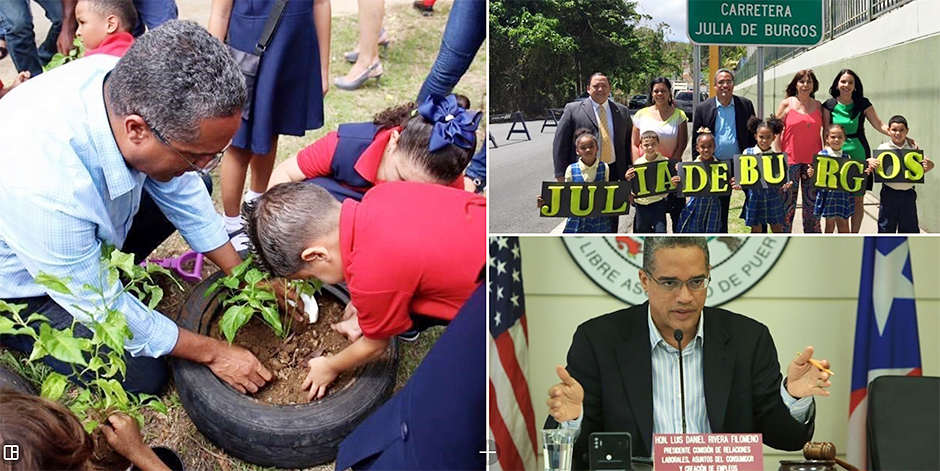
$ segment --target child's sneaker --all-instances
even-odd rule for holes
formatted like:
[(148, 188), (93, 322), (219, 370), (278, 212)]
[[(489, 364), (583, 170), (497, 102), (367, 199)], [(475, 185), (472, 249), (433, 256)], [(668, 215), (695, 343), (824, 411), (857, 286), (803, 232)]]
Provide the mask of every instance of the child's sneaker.
[(398, 335), (398, 338), (403, 341), (411, 343), (417, 341), (420, 336), (420, 331), (416, 330), (410, 330)]
[(229, 233), (230, 241), (232, 245), (242, 260), (248, 257), (249, 249), (249, 238), (243, 227), (233, 232)]

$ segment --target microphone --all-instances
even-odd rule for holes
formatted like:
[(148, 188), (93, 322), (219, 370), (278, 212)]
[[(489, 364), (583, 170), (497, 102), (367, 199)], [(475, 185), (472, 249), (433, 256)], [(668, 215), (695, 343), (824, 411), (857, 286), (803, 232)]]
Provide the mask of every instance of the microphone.
[(682, 341), (684, 336), (682, 329), (676, 329), (674, 332), (674, 339), (678, 342), (679, 356), (680, 382), (680, 399), (682, 403), (681, 413), (682, 411), (682, 433), (686, 435), (686, 416), (684, 396), (684, 378), (682, 354)]

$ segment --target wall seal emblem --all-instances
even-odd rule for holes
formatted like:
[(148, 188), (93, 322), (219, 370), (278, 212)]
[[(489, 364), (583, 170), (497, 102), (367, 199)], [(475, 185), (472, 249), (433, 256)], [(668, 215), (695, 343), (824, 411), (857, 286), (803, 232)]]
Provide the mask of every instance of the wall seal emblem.
[[(743, 294), (759, 282), (774, 265), (782, 253), (789, 239), (783, 237), (746, 237), (720, 236), (708, 238), (712, 280), (709, 286), (706, 305), (714, 307), (719, 306)], [(632, 236), (602, 237), (573, 236), (561, 238), (575, 262), (590, 279), (607, 292), (630, 305), (641, 304), (647, 300), (637, 273), (642, 267), (644, 238)]]

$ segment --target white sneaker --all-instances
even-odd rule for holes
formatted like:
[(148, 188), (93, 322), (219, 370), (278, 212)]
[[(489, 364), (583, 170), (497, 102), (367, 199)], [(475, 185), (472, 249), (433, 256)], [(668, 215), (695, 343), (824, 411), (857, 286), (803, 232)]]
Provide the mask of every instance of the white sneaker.
[(238, 252), (242, 259), (246, 258), (249, 248), (249, 238), (243, 228), (229, 234), (230, 241), (237, 253)]

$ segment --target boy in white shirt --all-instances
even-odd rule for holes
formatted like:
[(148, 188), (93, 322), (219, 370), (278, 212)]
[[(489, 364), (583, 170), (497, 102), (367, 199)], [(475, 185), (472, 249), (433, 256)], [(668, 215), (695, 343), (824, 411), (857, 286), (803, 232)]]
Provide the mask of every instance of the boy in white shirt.
[[(634, 218), (634, 233), (666, 233), (666, 194), (657, 195), (635, 198), (634, 203), (636, 210), (636, 214)], [(663, 155), (659, 154), (659, 135), (654, 131), (646, 131), (640, 137), (641, 143), (640, 147), (644, 154), (634, 161), (634, 165), (669, 160)], [(627, 181), (631, 181), (636, 175), (635, 168), (631, 167), (625, 175)]]
[[(915, 183), (904, 183), (884, 182), (881, 188), (878, 221), (879, 233), (920, 233), (917, 213)], [(907, 119), (900, 115), (891, 117), (888, 124), (891, 141), (881, 144), (877, 149), (920, 149), (913, 141), (907, 138), (909, 130)], [(923, 163), (925, 173), (934, 167), (934, 163), (925, 157)], [(869, 166), (878, 167), (880, 163), (877, 159), (869, 158)]]

